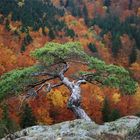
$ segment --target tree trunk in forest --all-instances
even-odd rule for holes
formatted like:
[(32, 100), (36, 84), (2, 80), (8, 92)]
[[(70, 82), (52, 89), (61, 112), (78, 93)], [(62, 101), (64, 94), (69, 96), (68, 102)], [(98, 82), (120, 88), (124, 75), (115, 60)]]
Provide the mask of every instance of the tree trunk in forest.
[(132, 10), (132, 6), (133, 0), (127, 0), (129, 1), (128, 8), (130, 10)]
[[(41, 84), (41, 86), (36, 90), (35, 90), (34, 94), (33, 93), (33, 92), (31, 92), (32, 94), (27, 95), (25, 98), (25, 99), (33, 95), (34, 95), (36, 95), (34, 96), (38, 95), (36, 93), (42, 89), (42, 87), (46, 86), (47, 92), (50, 92), (51, 89), (57, 87), (62, 86), (60, 85), (65, 85), (69, 90), (71, 94), (70, 99), (69, 97), (67, 105), (70, 110), (74, 113), (77, 118), (86, 120), (91, 121), (90, 117), (86, 114), (86, 112), (82, 109), (81, 104), (81, 90), (80, 85), (87, 82), (85, 81), (87, 80), (83, 80), (86, 78), (79, 78), (81, 79), (75, 82), (73, 80), (72, 82), (66, 77), (64, 76), (65, 72), (69, 69), (69, 67), (68, 63), (64, 62), (63, 61), (64, 67), (58, 74), (53, 74), (46, 72), (34, 73), (34, 76), (38, 76), (42, 75), (42, 76), (47, 75), (51, 76), (47, 78), (48, 79), (43, 80), (40, 82), (36, 84), (32, 85), (32, 88), (36, 86)], [(60, 83), (52, 85), (53, 84), (47, 83), (45, 82), (49, 80), (56, 79), (54, 78), (58, 78), (60, 79)]]
[(72, 89), (69, 91), (71, 91), (71, 95), (68, 101), (68, 108), (71, 109), (73, 113), (74, 113), (77, 118), (83, 119), (91, 121), (90, 117), (86, 114), (86, 112), (82, 109), (80, 105), (81, 103), (81, 92), (80, 85), (77, 85), (77, 83), (72, 83), (73, 85)]
[(79, 84), (80, 81), (76, 82), (77, 83), (71, 82), (66, 78), (64, 77), (63, 83), (68, 87), (71, 93), (71, 95), (68, 101), (68, 105), (67, 103), (69, 109), (74, 113), (76, 117), (80, 119), (84, 119), (90, 121), (92, 120), (90, 118), (86, 113), (81, 107), (81, 90), (80, 85), (83, 81), (84, 82), (86, 81), (81, 80), (81, 83)]
[(59, 77), (63, 84), (70, 90), (71, 94), (71, 95), (68, 101), (68, 105), (67, 103), (69, 109), (73, 112), (78, 119), (84, 119), (90, 121), (92, 120), (90, 118), (86, 113), (82, 108), (81, 105), (81, 90), (80, 86), (81, 84), (87, 82), (84, 80), (79, 80), (75, 83), (76, 82), (70, 82), (70, 80), (66, 77), (64, 77), (64, 73), (67, 71), (68, 67), (68, 65), (66, 65), (66, 67), (60, 72)]

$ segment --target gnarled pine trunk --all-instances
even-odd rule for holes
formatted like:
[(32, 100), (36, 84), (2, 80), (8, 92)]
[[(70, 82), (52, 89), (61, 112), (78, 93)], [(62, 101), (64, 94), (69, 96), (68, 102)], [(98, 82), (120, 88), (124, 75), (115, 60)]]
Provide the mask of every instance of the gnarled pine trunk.
[(92, 120), (90, 118), (82, 108), (80, 104), (81, 104), (81, 90), (80, 85), (83, 83), (85, 83), (85, 80), (79, 80), (78, 82), (74, 83), (75, 82), (70, 82), (68, 78), (64, 77), (63, 73), (62, 75), (61, 73), (60, 78), (61, 80), (66, 87), (68, 87), (69, 91), (70, 89), (71, 95), (68, 101), (68, 105), (67, 103), (69, 109), (74, 113), (76, 117), (80, 119), (84, 119), (90, 121)]

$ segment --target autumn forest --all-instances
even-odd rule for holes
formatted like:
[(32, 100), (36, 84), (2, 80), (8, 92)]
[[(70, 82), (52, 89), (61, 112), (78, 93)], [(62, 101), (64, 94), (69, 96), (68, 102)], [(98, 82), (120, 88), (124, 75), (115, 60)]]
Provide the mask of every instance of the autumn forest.
[[(136, 0), (1, 0), (0, 3), (0, 138), (15, 131), (37, 124), (53, 124), (77, 118), (89, 118), (99, 124), (107, 122), (113, 121), (123, 116), (130, 115), (135, 115), (140, 117), (140, 1)], [(77, 96), (74, 91), (79, 94)], [(79, 99), (74, 99), (74, 96)]]

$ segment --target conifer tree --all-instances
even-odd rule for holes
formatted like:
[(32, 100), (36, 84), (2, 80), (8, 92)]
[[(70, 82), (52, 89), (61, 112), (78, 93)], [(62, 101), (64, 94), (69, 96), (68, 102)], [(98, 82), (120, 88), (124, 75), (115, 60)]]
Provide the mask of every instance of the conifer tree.
[(5, 29), (8, 31), (12, 30), (10, 28), (10, 23), (8, 19), (6, 19), (5, 25)]
[[(136, 92), (138, 84), (130, 76), (129, 72), (122, 67), (117, 66), (113, 65), (108, 65), (104, 62), (85, 53), (83, 48), (80, 43), (76, 42), (70, 42), (63, 44), (55, 43), (51, 42), (46, 44), (43, 48), (37, 49), (30, 54), (38, 60), (35, 65), (30, 67), (12, 71), (7, 73), (0, 77), (0, 98), (1, 100), (5, 98), (11, 94), (11, 95), (15, 94), (19, 94), (24, 91), (29, 91), (26, 96), (26, 99), (33, 96), (37, 97), (39, 96), (38, 92), (45, 88), (46, 93), (50, 92), (54, 88), (59, 87), (63, 85), (68, 88), (71, 93), (67, 104), (68, 108), (74, 113), (77, 118), (88, 120), (92, 120), (90, 118), (84, 110), (81, 105), (81, 84), (89, 83), (96, 84), (103, 86), (109, 86), (120, 89), (120, 90), (124, 96), (124, 94), (131, 95)], [(75, 80), (70, 77), (70, 75), (64, 75), (69, 69), (70, 66), (73, 67), (72, 63), (76, 64), (79, 63), (82, 65), (86, 65), (90, 70), (94, 69), (94, 72), (90, 72), (87, 70), (81, 72), (79, 66), (79, 72), (75, 73), (77, 78)], [(51, 81), (56, 78), (58, 83), (55, 84)], [(109, 112), (109, 109), (103, 109), (103, 112)], [(105, 102), (104, 108), (107, 108), (107, 103)], [(104, 120), (108, 120), (107, 119), (105, 114)]]
[(128, 9), (131, 10), (132, 8), (133, 0), (128, 0), (129, 4), (128, 2)]
[(104, 0), (104, 6), (105, 6), (109, 7), (111, 4), (111, 0)]
[(27, 104), (25, 104), (25, 107), (24, 105), (23, 110), (21, 116), (20, 124), (21, 128), (25, 128), (31, 126), (36, 125), (37, 121), (34, 115), (33, 114), (31, 107)]
[(72, 38), (74, 38), (75, 34), (74, 30), (72, 29), (67, 29), (66, 34), (68, 36)]
[(89, 20), (88, 11), (86, 5), (84, 5), (83, 9), (82, 13), (83, 11), (83, 15), (85, 23), (87, 26), (89, 24)]
[(50, 28), (49, 31), (48, 35), (50, 38), (51, 39), (55, 39), (55, 35), (53, 29)]
[(108, 122), (110, 118), (110, 111), (111, 113), (110, 108), (109, 101), (107, 97), (105, 97), (102, 110), (102, 114), (103, 122)]
[(118, 109), (113, 109), (111, 112), (110, 116), (109, 121), (115, 121), (115, 120), (120, 118), (121, 117), (120, 113)]
[(60, 6), (64, 6), (65, 4), (63, 0), (60, 0)]
[(133, 47), (131, 52), (129, 56), (129, 64), (131, 64), (135, 62), (137, 58), (137, 54), (136, 47)]
[(2, 116), (2, 120), (5, 124), (6, 128), (9, 129), (11, 125), (12, 122), (9, 116), (8, 107), (6, 104), (4, 105), (3, 106), (3, 111)]
[(26, 50), (26, 46), (30, 44), (32, 41), (33, 40), (30, 34), (29, 35), (29, 31), (28, 31), (25, 36), (22, 42), (21, 48), (21, 52), (24, 52)]
[(94, 44), (90, 43), (89, 42), (88, 47), (93, 53), (97, 52), (97, 50)]
[(4, 104), (2, 108), (3, 112), (2, 115), (2, 119), (0, 121), (0, 137), (3, 137), (18, 130), (18, 126), (14, 121), (13, 122), (9, 116), (9, 112), (8, 105), (6, 104)]
[(117, 33), (114, 37), (113, 35), (112, 42), (112, 52), (114, 57), (116, 57), (117, 56), (119, 51), (121, 47), (120, 34), (121, 33)]

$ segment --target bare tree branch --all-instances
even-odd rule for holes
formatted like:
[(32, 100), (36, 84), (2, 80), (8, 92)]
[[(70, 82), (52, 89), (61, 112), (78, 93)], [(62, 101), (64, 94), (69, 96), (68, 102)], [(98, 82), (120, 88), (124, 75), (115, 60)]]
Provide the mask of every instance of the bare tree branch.
[(42, 84), (46, 82), (47, 81), (52, 80), (58, 77), (56, 76), (52, 77), (50, 77), (42, 80), (36, 83), (29, 85), (28, 86), (28, 87), (32, 87), (32, 88)]
[(57, 74), (55, 74), (48, 72), (37, 72), (35, 73), (34, 73), (30, 76), (57, 76)]
[(90, 63), (81, 61), (69, 59), (68, 62), (79, 63), (84, 65), (88, 65)]
[(63, 82), (61, 82), (57, 84), (50, 86), (53, 88), (55, 88), (63, 85)]
[(63, 76), (64, 74), (69, 68), (69, 66), (67, 62), (63, 62), (64, 64), (64, 68), (60, 71), (59, 75), (61, 78), (62, 74)]
[(62, 82), (52, 85), (50, 83), (46, 83), (44, 84), (39, 88), (38, 88), (37, 92), (40, 90), (42, 90), (40, 89), (44, 87), (42, 86), (46, 86), (46, 91), (47, 89), (46, 93), (50, 92), (51, 90), (52, 89), (63, 85), (63, 83)]
[[(61, 68), (63, 66), (62, 70), (58, 70), (58, 74), (54, 74), (47, 72), (41, 72), (33, 74), (33, 76), (49, 76), (49, 77), (38, 82), (32, 85), (29, 85), (33, 88), (37, 86), (38, 88), (35, 90), (32, 89), (31, 92), (26, 95), (22, 103), (27, 99), (30, 97), (38, 97), (38, 92), (44, 87), (46, 87), (46, 93), (50, 92), (52, 88), (58, 87), (64, 84), (70, 91), (71, 93), (71, 95), (68, 101), (68, 107), (77, 117), (83, 119), (91, 121), (89, 120), (91, 120), (84, 110), (82, 109), (80, 103), (81, 105), (81, 92), (80, 85), (84, 83), (86, 83), (86, 81), (90, 79), (87, 78), (92, 77), (93, 77), (93, 74), (83, 75), (76, 83), (69, 80), (70, 79), (64, 76), (64, 75), (67, 71), (69, 68), (69, 64), (66, 62), (62, 62), (62, 63), (60, 66), (59, 64), (57, 65)], [(55, 78), (59, 78), (60, 79), (60, 83), (55, 84), (47, 83), (47, 81), (55, 79)]]
[[(37, 94), (36, 98), (38, 95), (37, 93), (45, 86), (46, 86), (47, 92), (47, 93), (51, 91), (52, 88), (55, 88), (60, 86), (63, 85), (63, 82), (59, 82), (61, 83), (56, 83), (58, 84), (51, 85), (51, 83), (44, 83), (36, 90), (33, 91)], [(30, 94), (31, 97), (33, 94)], [(29, 95), (28, 94), (28, 96), (29, 96)]]
[(76, 83), (77, 86), (81, 86), (79, 85), (84, 84), (86, 83), (86, 80), (82, 79), (84, 80), (78, 80)]
[(55, 88), (63, 85), (63, 82), (61, 82), (53, 85), (52, 85), (49, 83), (44, 83), (36, 90), (33, 88), (31, 88), (21, 102), (19, 109), (21, 108), (25, 100), (26, 100), (31, 97), (38, 97), (38, 93), (45, 85), (47, 88), (46, 87), (47, 91), (46, 93), (50, 92), (52, 88)]
[[(103, 80), (95, 79), (94, 77), (98, 75), (99, 77), (99, 74), (95, 72), (95, 73), (84, 74), (79, 78), (82, 79), (83, 79), (92, 84), (97, 84), (104, 85)], [(102, 76), (104, 78), (106, 78), (110, 75), (107, 73), (103, 73)]]
[(68, 63), (64, 62), (64, 68), (60, 71), (59, 76), (59, 77), (63, 84), (67, 86), (69, 89), (70, 91), (73, 87), (73, 83), (71, 82), (70, 81), (67, 77), (64, 76), (64, 74), (69, 68), (69, 67)]

